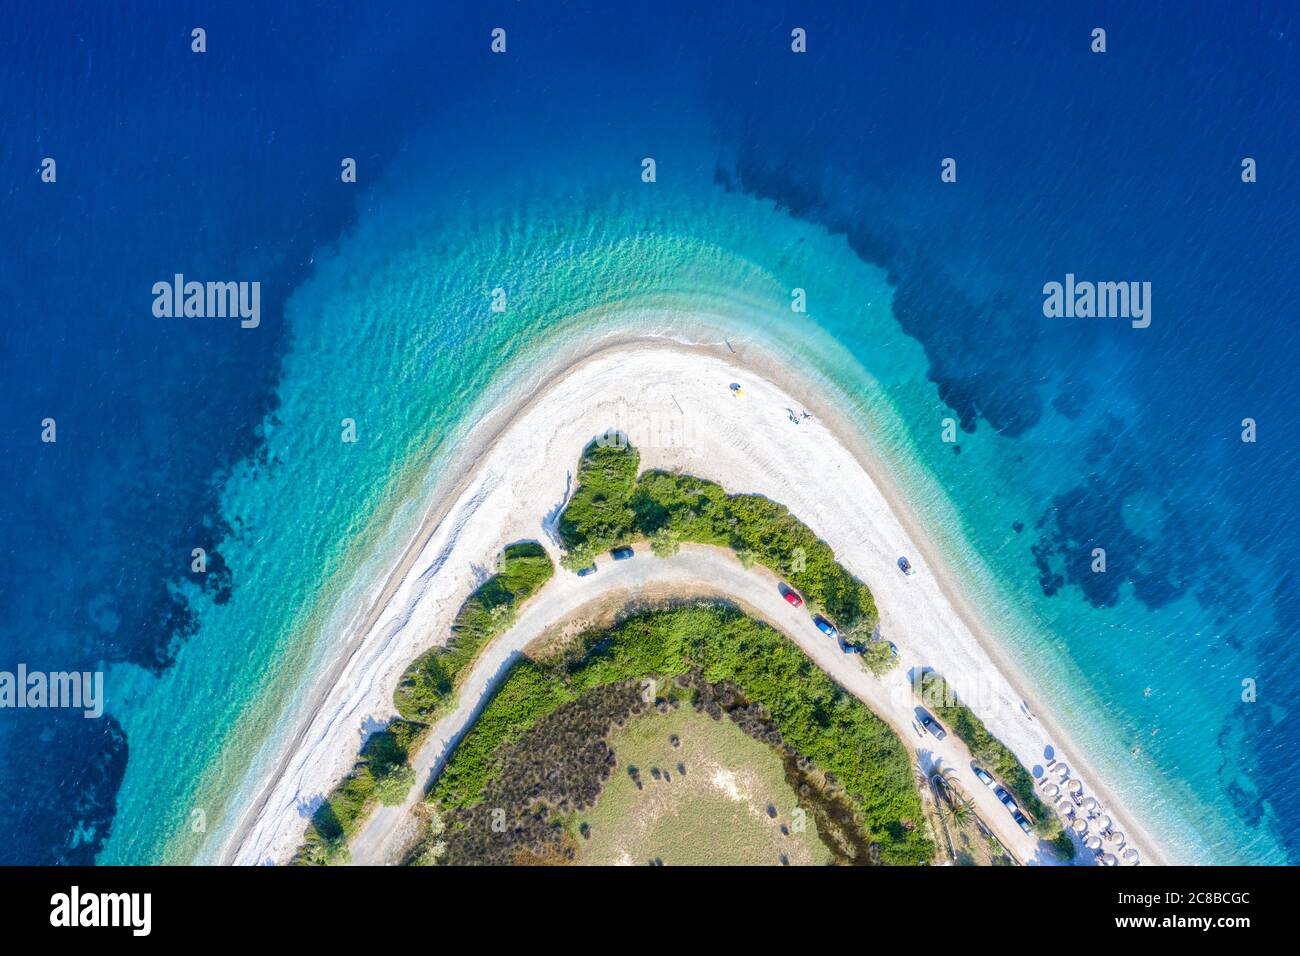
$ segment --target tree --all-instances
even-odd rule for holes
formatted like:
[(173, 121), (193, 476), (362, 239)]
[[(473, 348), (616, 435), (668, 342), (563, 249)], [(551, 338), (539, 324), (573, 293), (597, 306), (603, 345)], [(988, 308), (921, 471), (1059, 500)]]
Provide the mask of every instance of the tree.
[(873, 675), (880, 676), (886, 673), (896, 665), (897, 659), (888, 643), (882, 640), (875, 640), (868, 643), (862, 655), (863, 664)]
[(1063, 829), (1051, 840), (1051, 844), (1056, 855), (1062, 860), (1068, 862), (1073, 860), (1076, 854), (1076, 849), (1070, 833)]
[(415, 782), (415, 771), (408, 763), (393, 763), (376, 777), (375, 793), (380, 802), (388, 806), (397, 806), (403, 802)]
[(319, 862), (328, 865), (338, 866), (347, 865), (351, 860), (350, 850), (346, 840), (341, 836), (328, 841), (324, 846), (324, 852)]
[(566, 551), (561, 559), (561, 564), (565, 569), (576, 573), (577, 571), (592, 565), (594, 558), (594, 549), (588, 544), (584, 542), (575, 545)]
[(953, 791), (952, 800), (949, 806), (949, 816), (956, 828), (961, 829), (965, 828), (971, 821), (971, 810), (963, 797)]
[(512, 603), (504, 603), (493, 606), (489, 612), (492, 628), (492, 633), (496, 634), (504, 631), (512, 623), (514, 615), (514, 608)]
[(680, 549), (680, 543), (677, 535), (669, 529), (665, 527), (654, 532), (650, 537), (651, 550), (658, 558), (669, 558), (677, 554)]

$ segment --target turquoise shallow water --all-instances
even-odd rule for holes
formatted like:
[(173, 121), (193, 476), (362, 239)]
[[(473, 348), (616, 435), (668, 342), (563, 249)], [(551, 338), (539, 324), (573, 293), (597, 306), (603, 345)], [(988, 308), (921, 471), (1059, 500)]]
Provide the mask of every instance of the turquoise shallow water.
[[(250, 770), (295, 711), (305, 679), (330, 657), (339, 629), (423, 509), (462, 430), (563, 346), (630, 325), (691, 337), (698, 312), (714, 318), (706, 336), (773, 340), (862, 426), (978, 600), (996, 635), (1175, 847), (1200, 860), (1300, 863), (1300, 817), (1285, 775), (1299, 746), (1300, 616), (1295, 290), (1300, 287), (1300, 149), (1296, 148), (1297, 9), (1294, 3), (1093, 6), (821, 3), (798, 9), (808, 53), (790, 51), (790, 11), (732, 2), (508, 4), (223, 4), (206, 12), (211, 50), (194, 56), (169, 4), (149, 1), (52, 15), (45, 5), (13, 8), (0, 64), (0, 165), (6, 166), (0, 328), (0, 669), (108, 670), (109, 710), (100, 721), (46, 708), (0, 714), (0, 863), (185, 859), (217, 840)], [(1064, 276), (1153, 283), (1153, 325), (1140, 333), (1112, 321), (1044, 320), (1041, 287)], [(260, 328), (153, 316), (150, 285), (175, 275), (262, 282)], [(488, 52), (487, 17), (509, 26), (509, 55)], [(784, 303), (791, 285), (808, 289), (811, 312), (795, 321)], [(1088, 49), (1099, 16), (1113, 41), (1104, 56)], [(485, 309), (498, 284), (511, 296), (505, 317)], [(35, 175), (43, 156), (58, 157), (57, 185)], [(658, 159), (658, 184), (638, 182), (644, 155)], [(35, 440), (46, 416), (58, 419), (58, 444)], [(357, 419), (359, 443), (337, 442), (342, 418)], [(357, 160), (358, 183), (340, 182), (340, 157)], [(940, 182), (940, 158), (957, 159), (958, 182)], [(191, 548), (211, 556), (206, 574), (190, 572)], [(939, 440), (947, 417), (961, 423), (955, 444)], [(1093, 548), (1107, 549), (1107, 573), (1089, 569)], [(1258, 423), (1258, 442), (1240, 440), (1245, 418)], [(1256, 182), (1241, 180), (1243, 158), (1258, 162)]]
[[(644, 185), (613, 157), (591, 165), (611, 172), (568, 183), (571, 157), (559, 152), (524, 174), (470, 194), (448, 194), (441, 184), (468, 173), (451, 162), (396, 169), (368, 200), (372, 209), (335, 248), (318, 251), (314, 278), (297, 289), (286, 311), (292, 334), (275, 413), (263, 423), (264, 450), (232, 474), (222, 490), (223, 514), (236, 533), (222, 551), (242, 585), (226, 605), (192, 594), (200, 629), (161, 678), (114, 679), (134, 692), (111, 702), (133, 745), (119, 799), (119, 820), (100, 861), (210, 858), (254, 769), (270, 754), (262, 748), (290, 725), (307, 679), (321, 667), (348, 616), (411, 532), (462, 431), (564, 346), (630, 330), (714, 341), (719, 333), (783, 350), (800, 370), (824, 381), (886, 461), (1019, 662), (1047, 693), (1061, 718), (1092, 746), (1120, 792), (1143, 792), (1149, 763), (1114, 758), (1164, 715), (1157, 700), (1147, 714), (1095, 709), (1106, 699), (1092, 669), (1100, 665), (1132, 694), (1147, 680), (1101, 642), (1090, 651), (1086, 672), (1055, 631), (1078, 629), (1087, 606), (1037, 606), (997, 577), (1033, 562), (1022, 539), (1008, 528), (1052, 487), (1025, 480), (1018, 447), (988, 432), (962, 436), (957, 468), (949, 445), (934, 440), (949, 410), (934, 391), (921, 345), (898, 329), (886, 274), (855, 256), (844, 238), (714, 182), (715, 153), (681, 146), (670, 181)], [(1187, 830), (1198, 800), (1170, 786), (1145, 802), (1157, 806), (1161, 834), (1195, 857), (1209, 852)], [(1036, 468), (1071, 468), (1079, 450), (1063, 442)], [(809, 294), (807, 315), (790, 312), (790, 289), (799, 286)], [(503, 192), (527, 195), (503, 222)], [(339, 440), (344, 418), (356, 421), (357, 443)], [(489, 310), (493, 289), (507, 292), (506, 313)], [(1213, 708), (1213, 695), (1191, 685), (1198, 708)], [(1122, 626), (1141, 630), (1146, 623), (1136, 614)], [(195, 833), (196, 809), (207, 827)]]
[[(518, 33), (525, 55), (485, 70), (481, 51), (448, 58), (466, 88), (411, 111), (432, 131), (396, 140), (383, 162), (363, 162), (351, 224), (335, 243), (315, 243), (266, 329), (286, 342), (272, 409), (241, 444), (213, 417), (194, 441), (253, 448), (232, 472), (206, 470), (216, 504), (205, 525), (231, 578), (228, 592), (174, 584), (195, 621), (169, 666), (112, 665), (108, 705), (130, 748), (101, 862), (210, 859), (272, 743), (294, 720), (310, 677), (328, 661), (343, 626), (412, 530), (465, 430), (565, 347), (625, 330), (764, 343), (821, 383), (881, 456), (1006, 649), (1099, 768), (1178, 858), (1224, 862), (1283, 862), (1298, 832), (1273, 769), (1289, 750), (1296, 653), (1285, 639), (1294, 615), (1294, 445), (1237, 440), (1238, 421), (1252, 413), (1277, 437), (1292, 419), (1294, 330), (1284, 322), (1295, 196), (1240, 192), (1214, 178), (1242, 128), (1282, 166), (1273, 182), (1291, 182), (1272, 86), (1242, 90), (1252, 66), (1294, 57), (1270, 28), (1208, 58), (1227, 65), (1211, 76), (1197, 38), (1232, 30), (1217, 23), (1181, 39), (1162, 25), (1118, 17), (1173, 64), (1157, 74), (1119, 53), (1107, 73), (1072, 56), (1056, 26), (1018, 17), (1013, 56), (995, 25), (950, 14), (943, 23), (834, 21), (812, 31), (829, 55), (793, 65), (764, 23), (723, 15), (666, 38), (635, 23), (597, 19)], [(1085, 269), (1097, 277), (1152, 277), (1159, 291), (1157, 324), (1140, 340), (1101, 325), (1044, 324), (1039, 307), (1042, 281)], [(939, 192), (932, 157), (961, 152), (961, 190)], [(175, 267), (152, 261), (124, 274), (135, 284)], [(1112, 570), (1089, 574), (1088, 555), (1105, 545)], [(1242, 706), (1241, 680), (1259, 678), (1260, 702)], [(104, 537), (133, 522), (171, 520), (128, 510)], [(140, 498), (189, 484), (168, 472)], [(285, 120), (271, 116), (254, 140), (270, 145)], [(658, 183), (640, 183), (640, 159), (657, 157)], [(808, 314), (789, 311), (792, 287), (808, 291)], [(340, 442), (342, 419), (355, 419), (358, 442)], [(229, 357), (210, 374), (241, 383)], [(488, 308), (498, 286), (509, 296), (504, 315)], [(961, 423), (956, 444), (940, 438), (947, 418)], [(263, 233), (230, 228), (242, 250)], [(1083, 116), (1083, 132), (1046, 116)], [(1168, 157), (1154, 177), (1147, 158)]]
[[(102, 862), (149, 857), (188, 858), (205, 840), (189, 825), (197, 808), (216, 825), (258, 747), (327, 653), (343, 622), (413, 528), (458, 436), (557, 351), (627, 331), (682, 336), (786, 336), (804, 321), (791, 315), (785, 273), (816, 274), (831, 254), (841, 262), (844, 280), (812, 292), (828, 309), (851, 307), (885, 332), (890, 324), (885, 279), (815, 227), (777, 216), (766, 203), (712, 187), (710, 159), (697, 155), (691, 178), (655, 194), (596, 183), (555, 198), (540, 188), (508, 229), (457, 204), (457, 230), (447, 228), (445, 197), (435, 191), (412, 198), (405, 182), (378, 200), (390, 215), (361, 218), (354, 233), (318, 258), (316, 277), (297, 291), (286, 312), (294, 330), (275, 413), (263, 424), (264, 451), (235, 471), (222, 491), (223, 514), (236, 533), (221, 551), (244, 585), (226, 605), (192, 592), (202, 637), (181, 649), (176, 666), (161, 676), (116, 674), (110, 685), (131, 688), (130, 697), (112, 702), (133, 745), (118, 812), (144, 825), (116, 829)], [(802, 346), (847, 369), (856, 363), (807, 325)], [(919, 349), (900, 338), (895, 355), (920, 369)], [(509, 305), (504, 315), (490, 311), (491, 291), (505, 287)], [(358, 442), (340, 441), (344, 418), (356, 421)], [(489, 211), (500, 198), (482, 194), (477, 200)], [(885, 374), (901, 379), (904, 366), (896, 363)], [(178, 770), (177, 753), (193, 763)], [(243, 701), (225, 690), (244, 688)]]

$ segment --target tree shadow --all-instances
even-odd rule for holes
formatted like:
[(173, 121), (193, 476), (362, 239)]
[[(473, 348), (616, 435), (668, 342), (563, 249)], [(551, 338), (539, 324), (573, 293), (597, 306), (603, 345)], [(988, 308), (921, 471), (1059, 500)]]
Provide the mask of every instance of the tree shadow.
[(544, 515), (541, 524), (543, 531), (554, 546), (558, 549), (563, 549), (563, 542), (559, 530), (560, 519), (572, 495), (573, 489), (573, 473), (570, 469), (566, 474), (566, 484), (564, 493), (558, 503)]

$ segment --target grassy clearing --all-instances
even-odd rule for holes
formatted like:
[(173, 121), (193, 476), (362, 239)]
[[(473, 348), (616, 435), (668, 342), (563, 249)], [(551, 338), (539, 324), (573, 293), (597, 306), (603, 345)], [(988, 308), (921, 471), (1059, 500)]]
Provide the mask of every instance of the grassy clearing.
[[(702, 604), (636, 615), (614, 627), (588, 635), (562, 659), (544, 662), (525, 660), (514, 669), (452, 755), (429, 796), (438, 811), (454, 818), (481, 805), (487, 792), (511, 784), (499, 778), (512, 746), (559, 708), (575, 701), (590, 689), (653, 678), (661, 689), (695, 671), (707, 682), (732, 684), (765, 713), (785, 743), (825, 773), (830, 784), (846, 793), (859, 833), (874, 846), (873, 855), (886, 864), (928, 863), (934, 848), (927, 833), (914, 781), (910, 755), (892, 730), (862, 703), (838, 687), (791, 642), (771, 628), (723, 605)], [(518, 806), (496, 803), (519, 819), (542, 812), (528, 798)], [(548, 729), (548, 733), (562, 733), (563, 726)]]
[[(783, 762), (771, 746), (752, 738), (730, 719), (714, 720), (683, 706), (663, 715), (653, 711), (638, 716), (609, 739), (618, 762), (592, 810), (573, 815), (568, 822), (576, 847), (578, 864), (642, 864), (657, 860), (667, 865), (804, 865), (830, 863), (833, 854), (818, 839), (811, 815), (798, 810), (798, 798), (787, 782)], [(638, 770), (635, 781), (628, 768)]]

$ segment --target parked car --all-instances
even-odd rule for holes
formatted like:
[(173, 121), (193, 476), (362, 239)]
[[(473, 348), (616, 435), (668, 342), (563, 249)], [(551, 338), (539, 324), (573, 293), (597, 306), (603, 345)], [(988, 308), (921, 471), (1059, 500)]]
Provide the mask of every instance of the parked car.
[(866, 648), (864, 644), (856, 642), (852, 642), (841, 639), (839, 643), (842, 651), (846, 654), (863, 654)]
[(614, 560), (618, 561), (630, 559), (634, 556), (634, 550), (629, 546), (625, 546), (614, 549), (610, 552)]
[(985, 786), (991, 788), (995, 786), (995, 781), (988, 772), (977, 766), (973, 766), (972, 768), (975, 775)]
[(827, 636), (833, 639), (837, 638), (838, 634), (838, 630), (830, 622), (820, 615), (814, 615), (814, 624), (819, 630)]
[(800, 595), (788, 586), (783, 583), (780, 585), (785, 601), (793, 607), (797, 608), (802, 606), (804, 602)]
[(999, 786), (994, 789), (995, 795), (1013, 815), (1020, 812), (1013, 798), (1005, 788)]
[(1013, 818), (1025, 834), (1033, 834), (1029, 820), (1017, 809), (1013, 814)]
[(580, 577), (589, 575), (595, 573), (597, 568), (594, 564), (580, 569), (576, 572)]
[(943, 740), (946, 736), (946, 732), (938, 722), (922, 707), (916, 707), (916, 713), (919, 721), (924, 729), (932, 735), (938, 740)]

